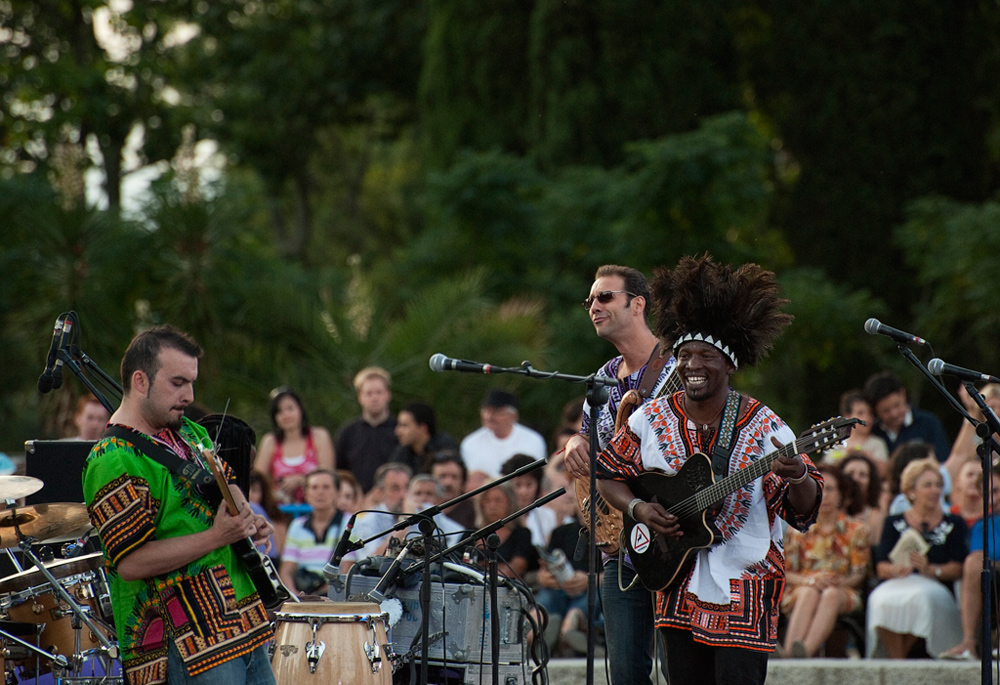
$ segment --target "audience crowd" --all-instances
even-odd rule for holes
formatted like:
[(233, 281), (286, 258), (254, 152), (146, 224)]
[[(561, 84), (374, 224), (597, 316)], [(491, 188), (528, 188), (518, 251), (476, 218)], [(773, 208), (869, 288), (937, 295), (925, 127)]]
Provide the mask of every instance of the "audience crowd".
[[(586, 536), (561, 451), (567, 439), (580, 431), (582, 400), (569, 403), (550, 443), (522, 422), (515, 394), (492, 388), (481, 403), (481, 427), (458, 441), (442, 430), (431, 405), (413, 401), (391, 414), (392, 378), (383, 368), (367, 367), (353, 379), (361, 414), (343, 425), (334, 438), (325, 428), (310, 424), (304, 403), (292, 388), (280, 387), (270, 393), (270, 428), (257, 445), (252, 429), (241, 422), (222, 427), (230, 432), (219, 450), (243, 476), (250, 504), (276, 525), (269, 553), (286, 584), (304, 594), (326, 594), (324, 570), (352, 515), (357, 515), (353, 538), (366, 540), (392, 528), (404, 514), (416, 514), (541, 460), (540, 467), (453, 505), (433, 517), (439, 532), (453, 542), (463, 533), (502, 520), (552, 491), (566, 486), (566, 494), (498, 527), (500, 573), (525, 579), (551, 617), (544, 637), (555, 655), (578, 655), (586, 652), (586, 554), (579, 554)], [(885, 372), (841, 396), (839, 413), (863, 421), (845, 443), (815, 459), (827, 483), (817, 523), (806, 533), (786, 532), (786, 575), (777, 658), (823, 656), (976, 659), (980, 653), (981, 577), (984, 554), (995, 559), (994, 532), (998, 518), (990, 513), (989, 539), (983, 549), (983, 467), (976, 450), (979, 437), (964, 425), (952, 444), (937, 417), (910, 404), (905, 387)], [(417, 532), (415, 527), (376, 537), (343, 558), (342, 573), (367, 556), (387, 556)], [(80, 402), (75, 423), (81, 437), (91, 437), (104, 409), (87, 397)], [(980, 392), (1000, 412), (1000, 385), (988, 385)], [(985, 472), (995, 484), (993, 505), (1000, 496), (1000, 470), (995, 464)], [(960, 398), (972, 415), (982, 415), (964, 389)]]

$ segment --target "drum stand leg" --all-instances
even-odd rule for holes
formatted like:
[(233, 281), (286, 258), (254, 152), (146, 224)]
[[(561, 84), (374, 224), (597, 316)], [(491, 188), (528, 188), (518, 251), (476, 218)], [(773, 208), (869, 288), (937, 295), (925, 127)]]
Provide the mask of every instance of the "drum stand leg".
[(114, 658), (118, 657), (119, 649), (117, 644), (112, 644), (104, 634), (82, 608), (71, 596), (45, 565), (31, 550), (32, 538), (24, 538), (19, 541), (19, 546), (26, 557), (37, 567), (39, 571), (48, 581), (50, 586), (59, 598), (68, 605), (75, 617), (79, 618), (93, 633), (96, 639), (101, 645), (101, 651)]

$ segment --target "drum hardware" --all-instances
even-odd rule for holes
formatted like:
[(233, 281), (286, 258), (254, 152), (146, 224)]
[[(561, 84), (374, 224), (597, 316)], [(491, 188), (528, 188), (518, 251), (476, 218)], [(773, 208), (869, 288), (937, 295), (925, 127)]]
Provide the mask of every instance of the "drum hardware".
[(30, 538), (23, 538), (19, 544), (23, 554), (34, 563), (38, 570), (48, 581), (50, 586), (63, 601), (67, 604), (69, 608), (90, 630), (93, 635), (100, 644), (100, 651), (114, 660), (120, 655), (118, 645), (111, 643), (100, 628), (89, 615), (70, 595), (63, 586), (33, 552), (31, 548), (32, 542)]
[[(26, 559), (30, 560), (37, 570), (21, 571), (0, 581), (0, 592), (8, 593), (0, 599), (0, 607), (15, 620), (22, 603), (30, 599), (30, 604), (23, 606), (29, 615), (24, 617), (32, 624), (31, 616), (42, 617), (48, 612), (47, 620), (38, 625), (39, 635), (49, 649), (36, 647), (4, 631), (0, 633), (14, 640), (13, 644), (26, 647), (49, 662), (38, 667), (48, 669), (50, 664), (58, 672), (71, 670), (77, 675), (86, 656), (95, 654), (103, 659), (119, 659), (119, 646), (108, 639), (106, 632), (114, 634), (112, 629), (99, 626), (90, 615), (90, 607), (84, 608), (78, 602), (89, 602), (96, 596), (89, 584), (95, 582), (100, 572), (94, 569), (103, 557), (99, 554), (47, 563), (39, 556), (46, 556), (43, 549), (37, 555), (31, 546), (38, 541), (30, 532), (46, 537), (57, 535), (78, 537), (92, 528), (84, 504), (39, 505), (35, 507), (17, 507), (13, 500), (7, 500), (8, 509), (0, 514), (0, 544), (15, 563), (16, 568), (22, 568), (9, 549), (16, 543)], [(68, 616), (72, 638), (63, 632), (67, 628), (63, 622)], [(84, 649), (83, 640), (85, 636), (95, 648)], [(4, 527), (13, 528), (14, 537), (4, 533)], [(40, 583), (36, 583), (38, 573), (45, 579)], [(60, 580), (53, 572), (66, 576)], [(60, 651), (72, 651), (68, 656)], [(85, 625), (88, 633), (82, 633)]]
[(317, 633), (318, 621), (314, 620), (310, 620), (312, 632), (312, 641), (307, 643), (305, 647), (307, 659), (309, 666), (310, 673), (314, 674), (320, 658), (325, 650), (325, 642), (317, 641)]
[(12, 643), (40, 656), (45, 659), (52, 662), (53, 668), (60, 671), (64, 671), (68, 670), (70, 666), (70, 662), (68, 658), (61, 654), (54, 654), (23, 640), (4, 630), (0, 629), (0, 634), (6, 640), (10, 640)]
[(377, 642), (378, 637), (375, 628), (375, 621), (371, 616), (364, 620), (372, 634), (372, 640), (370, 645), (367, 640), (364, 645), (364, 651), (371, 665), (372, 673), (377, 673), (381, 667), (381, 662), (380, 649)]

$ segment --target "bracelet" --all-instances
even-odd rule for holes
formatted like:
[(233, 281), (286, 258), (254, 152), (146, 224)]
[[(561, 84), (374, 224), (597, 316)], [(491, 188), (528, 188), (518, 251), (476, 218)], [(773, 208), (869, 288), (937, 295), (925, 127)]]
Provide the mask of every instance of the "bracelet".
[(629, 503), (627, 508), (627, 512), (630, 518), (635, 519), (634, 513), (634, 509), (638, 504), (645, 503), (641, 498), (636, 497)]
[(809, 475), (808, 468), (803, 461), (804, 470), (803, 474), (799, 477), (795, 478), (786, 478), (785, 480), (790, 484), (795, 485), (803, 483), (807, 479)]

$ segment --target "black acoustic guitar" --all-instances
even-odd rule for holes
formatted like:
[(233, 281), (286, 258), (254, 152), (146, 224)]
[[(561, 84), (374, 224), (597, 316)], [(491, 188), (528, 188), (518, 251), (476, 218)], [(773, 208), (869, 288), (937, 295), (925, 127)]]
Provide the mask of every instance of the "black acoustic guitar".
[[(231, 546), (244, 565), (262, 602), (267, 609), (274, 610), (281, 607), (287, 601), (300, 601), (282, 582), (270, 559), (259, 552), (249, 537), (231, 544)], [(206, 449), (197, 444), (198, 450), (208, 464), (224, 499), (230, 514), (236, 517), (240, 509), (229, 488), (221, 467), (213, 450)]]
[(700, 453), (692, 454), (674, 476), (651, 471), (629, 481), (634, 495), (648, 502), (657, 502), (678, 518), (683, 536), (670, 538), (657, 534), (625, 513), (620, 542), (628, 551), (630, 560), (644, 586), (651, 591), (665, 591), (685, 577), (699, 550), (710, 546), (720, 539), (721, 535), (713, 524), (709, 510), (727, 496), (770, 471), (773, 463), (778, 457), (817, 452), (832, 447), (846, 438), (858, 420), (836, 417), (805, 430), (794, 442), (780, 448), (715, 483), (710, 457)]

